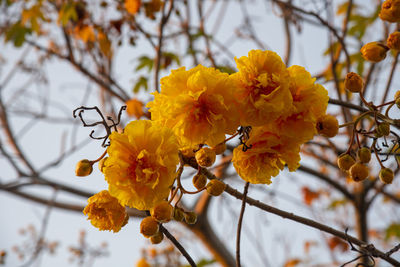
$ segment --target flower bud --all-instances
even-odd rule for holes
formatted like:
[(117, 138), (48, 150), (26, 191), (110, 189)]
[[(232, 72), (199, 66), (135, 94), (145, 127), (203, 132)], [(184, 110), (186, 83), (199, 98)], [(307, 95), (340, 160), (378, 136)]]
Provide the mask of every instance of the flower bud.
[(386, 184), (391, 184), (393, 180), (394, 176), (394, 172), (391, 169), (387, 168), (382, 168), (379, 173), (379, 177), (382, 182)]
[(400, 98), (399, 98), (395, 100), (395, 103), (398, 109), (400, 109)]
[(81, 160), (77, 163), (75, 171), (76, 176), (78, 176), (82, 177), (87, 176), (91, 174), (93, 170), (93, 166), (92, 168), (93, 163), (87, 159), (82, 159), (84, 160)]
[(352, 72), (351, 72), (347, 74), (344, 83), (345, 89), (346, 89), (354, 93), (359, 93), (362, 91), (363, 87), (363, 81), (361, 77), (361, 76), (356, 73)]
[(99, 161), (98, 166), (99, 170), (103, 173), (103, 170), (105, 166), (105, 163), (108, 158), (109, 157), (105, 157), (103, 158)]
[(226, 187), (226, 184), (219, 180), (215, 179), (213, 179), (207, 184), (206, 189), (209, 194), (213, 196), (217, 196), (221, 195), (224, 191)]
[(390, 133), (390, 124), (386, 122), (382, 122), (376, 127), (375, 132), (376, 137), (388, 136)]
[(174, 214), (174, 216), (173, 214), (175, 220), (179, 222), (183, 220), (184, 218), (184, 213), (183, 209), (178, 207), (174, 207), (174, 211), (173, 209)]
[(151, 210), (151, 214), (153, 218), (157, 221), (161, 223), (164, 223), (170, 221), (173, 215), (173, 207), (167, 201), (163, 201), (158, 204)]
[(396, 92), (394, 96), (395, 101), (396, 99), (400, 98), (400, 90), (396, 91)]
[(332, 137), (336, 136), (338, 132), (339, 126), (337, 119), (333, 116), (328, 114), (319, 118), (317, 122), (316, 126), (318, 133), (327, 137)]
[(346, 171), (350, 169), (355, 163), (355, 159), (349, 154), (345, 153), (345, 154), (340, 155), (337, 160), (338, 167), (343, 171)]
[(203, 167), (208, 167), (212, 166), (216, 159), (216, 155), (214, 151), (211, 148), (205, 147), (203, 148), (202, 148), (198, 151), (195, 153), (195, 157), (198, 164)]
[(355, 163), (349, 170), (351, 178), (355, 181), (357, 182), (365, 180), (368, 176), (369, 174), (369, 170), (367, 166), (362, 164), (363, 163)]
[(207, 182), (207, 178), (204, 174), (200, 173), (196, 174), (193, 178), (192, 182), (196, 189), (200, 190), (201, 189), (205, 187), (203, 186), (205, 186)]
[(140, 224), (140, 233), (147, 238), (151, 238), (150, 237), (155, 235), (159, 231), (159, 227), (158, 223), (152, 216), (148, 216), (143, 219)]
[(223, 154), (225, 152), (226, 148), (226, 143), (221, 143), (219, 144), (214, 147), (212, 147), (212, 151), (213, 149), (215, 153), (217, 155)]
[(389, 36), (386, 43), (389, 48), (395, 50), (400, 50), (400, 32), (394, 32), (389, 35)]
[(372, 42), (365, 44), (360, 50), (364, 59), (373, 62), (379, 62), (386, 58), (386, 54), (389, 49), (383, 44), (379, 42)]
[(367, 147), (363, 147), (359, 149), (357, 153), (359, 159), (361, 163), (368, 163), (371, 159), (371, 150)]
[(186, 223), (191, 224), (195, 224), (197, 221), (197, 214), (194, 212), (185, 212), (184, 214), (184, 218), (186, 222)]
[(141, 260), (140, 258), (138, 262), (137, 260), (135, 267), (151, 267), (151, 266), (147, 261), (145, 258), (141, 258)]
[(155, 236), (150, 237), (150, 240), (152, 244), (157, 244), (161, 243), (164, 237), (163, 233), (159, 231), (154, 235)]
[(140, 119), (144, 114), (143, 108), (144, 104), (139, 100), (135, 98), (133, 98), (125, 102), (127, 107), (126, 110), (127, 114), (132, 117), (136, 117), (136, 119)]
[(382, 20), (390, 22), (400, 22), (400, 1), (398, 0), (387, 0), (382, 3), (382, 4), (379, 16)]

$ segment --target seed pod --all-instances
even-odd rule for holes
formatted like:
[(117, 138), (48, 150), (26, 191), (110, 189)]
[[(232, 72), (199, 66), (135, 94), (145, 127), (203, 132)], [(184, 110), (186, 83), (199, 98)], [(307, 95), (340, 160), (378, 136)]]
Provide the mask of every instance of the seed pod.
[(368, 176), (369, 174), (369, 170), (367, 166), (362, 164), (363, 163), (356, 163), (349, 170), (351, 178), (355, 181), (358, 182), (365, 180)]
[(184, 214), (184, 218), (186, 222), (186, 223), (191, 224), (195, 224), (197, 221), (197, 214), (194, 212), (185, 212)]
[(183, 220), (184, 218), (184, 213), (183, 209), (178, 207), (174, 207), (174, 219), (179, 222)]
[(339, 126), (337, 119), (333, 116), (328, 114), (319, 118), (317, 122), (316, 126), (318, 133), (327, 137), (332, 137), (336, 136), (338, 132)]
[(385, 59), (386, 57), (387, 51), (390, 49), (383, 44), (379, 42), (371, 42), (366, 44), (360, 50), (364, 59), (376, 63), (381, 61)]
[(93, 170), (93, 163), (87, 159), (82, 159), (84, 160), (81, 160), (77, 163), (75, 171), (76, 176), (78, 176), (82, 177), (87, 176), (91, 174)]
[(170, 221), (173, 215), (173, 207), (167, 201), (163, 201), (158, 204), (152, 209), (151, 210), (151, 214), (153, 218), (157, 221), (161, 223), (164, 223)]
[(375, 134), (377, 137), (388, 136), (390, 133), (390, 124), (386, 122), (383, 122), (381, 123), (377, 126), (375, 130)]
[(205, 147), (203, 148), (202, 148), (198, 151), (195, 153), (195, 157), (198, 164), (203, 167), (208, 167), (212, 166), (216, 159), (216, 155), (214, 151), (211, 148)]
[(150, 237), (150, 240), (152, 244), (157, 244), (161, 243), (164, 237), (164, 234), (162, 232), (158, 231), (154, 236)]
[(363, 88), (363, 84), (364, 84), (362, 79), (361, 76), (356, 73), (352, 72), (351, 72), (347, 74), (344, 83), (345, 89), (355, 93), (359, 93), (361, 92)]
[(337, 160), (338, 167), (343, 171), (346, 171), (350, 169), (355, 163), (355, 159), (349, 154), (345, 153), (345, 154), (340, 155)]
[(145, 217), (141, 222), (140, 227), (140, 233), (147, 238), (151, 238), (150, 237), (155, 235), (159, 231), (159, 227), (158, 222), (151, 216), (147, 216), (149, 217)]
[(217, 196), (221, 195), (224, 191), (226, 187), (226, 184), (219, 180), (215, 179), (213, 179), (207, 184), (206, 189), (209, 194), (213, 196)]
[(371, 150), (367, 147), (362, 147), (362, 148), (358, 150), (357, 154), (359, 159), (361, 163), (368, 163), (371, 159)]
[(387, 168), (382, 168), (379, 173), (379, 177), (382, 182), (386, 184), (391, 184), (393, 180), (394, 176), (394, 172), (391, 169)]
[(192, 182), (196, 189), (200, 190), (201, 189), (205, 187), (203, 186), (205, 186), (207, 182), (207, 178), (204, 174), (200, 173), (196, 174), (193, 178)]

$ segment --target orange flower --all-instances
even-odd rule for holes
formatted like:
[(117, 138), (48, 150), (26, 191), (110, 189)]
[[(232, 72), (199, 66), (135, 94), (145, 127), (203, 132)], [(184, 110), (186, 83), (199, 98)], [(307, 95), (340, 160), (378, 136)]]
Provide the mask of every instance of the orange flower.
[(131, 14), (134, 15), (139, 11), (141, 4), (141, 0), (125, 0), (125, 1), (124, 5), (126, 10)]
[(88, 199), (88, 204), (83, 211), (84, 215), (88, 215), (88, 218), (91, 222), (91, 224), (100, 230), (107, 230), (117, 232), (128, 222), (129, 217), (126, 212), (125, 209), (118, 201), (115, 197), (111, 196), (107, 190), (103, 190)]
[(230, 76), (236, 85), (235, 92), (235, 97), (239, 104), (238, 110), (240, 113), (241, 125), (248, 126), (261, 126), (280, 117), (288, 116), (289, 107), (292, 105), (292, 98), (289, 89), (289, 76), (285, 65), (281, 59), (276, 53), (271, 51), (252, 50), (248, 53), (248, 57), (242, 57), (236, 60), (237, 65), (239, 72)]
[(176, 166), (179, 162), (177, 141), (171, 130), (154, 122), (146, 120), (133, 121), (126, 126), (123, 134), (113, 132), (110, 136), (110, 145), (108, 149), (109, 156), (107, 160), (107, 164), (103, 167), (106, 179), (109, 184), (109, 192), (121, 202), (119, 203), (141, 210), (149, 210), (168, 196), (170, 187), (174, 183)]
[(136, 119), (140, 119), (144, 114), (143, 109), (144, 104), (139, 100), (135, 98), (133, 98), (125, 102), (127, 107), (126, 112), (127, 110), (128, 115), (132, 117), (136, 117)]
[(161, 79), (161, 93), (154, 93), (154, 101), (148, 103), (147, 107), (150, 107), (151, 119), (160, 122), (164, 125), (174, 130), (175, 134), (180, 140), (182, 146), (196, 147), (199, 144), (206, 144), (210, 146), (214, 146), (224, 141), (226, 134), (233, 134), (239, 125), (237, 113), (232, 94), (232, 85), (228, 74), (219, 71), (213, 68), (209, 68), (199, 65), (196, 67), (186, 71), (184, 67), (173, 71), (170, 75)]

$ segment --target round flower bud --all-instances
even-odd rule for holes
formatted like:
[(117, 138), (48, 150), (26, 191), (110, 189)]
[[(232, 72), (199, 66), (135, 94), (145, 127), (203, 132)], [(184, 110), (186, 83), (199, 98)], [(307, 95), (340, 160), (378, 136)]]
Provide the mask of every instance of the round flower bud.
[(183, 209), (178, 207), (174, 207), (174, 211), (172, 212), (174, 212), (173, 216), (175, 220), (179, 222), (183, 220), (184, 218), (184, 213)]
[(198, 151), (195, 153), (195, 157), (198, 164), (203, 167), (208, 167), (212, 166), (216, 159), (216, 155), (214, 151), (211, 148), (205, 147), (203, 148), (202, 148)]
[(209, 194), (213, 196), (217, 196), (221, 195), (224, 191), (226, 187), (226, 184), (219, 180), (215, 179), (213, 179), (207, 184), (206, 189)]
[(333, 137), (337, 135), (339, 127), (338, 120), (333, 116), (328, 114), (319, 118), (317, 122), (316, 126), (318, 133), (327, 137)]
[(161, 243), (164, 237), (163, 233), (159, 231), (154, 236), (150, 237), (150, 240), (152, 244), (157, 244)]
[(371, 150), (367, 147), (362, 147), (362, 148), (358, 150), (357, 154), (359, 159), (361, 163), (368, 163), (371, 159)]
[(364, 59), (373, 62), (379, 62), (386, 58), (386, 54), (389, 49), (383, 44), (379, 42), (372, 42), (365, 44), (360, 50)]
[(369, 170), (367, 166), (361, 163), (355, 163), (349, 170), (351, 178), (355, 181), (357, 182), (365, 180), (368, 176), (369, 174)]
[(103, 169), (105, 165), (105, 163), (108, 158), (109, 157), (105, 157), (101, 159), (98, 164), (98, 167), (101, 172), (103, 172)]
[(186, 222), (186, 223), (191, 224), (195, 224), (197, 221), (197, 214), (194, 212), (185, 212), (184, 214), (184, 218)]
[(93, 166), (93, 163), (87, 159), (82, 159), (84, 160), (81, 160), (77, 163), (75, 171), (76, 176), (81, 176), (81, 177), (90, 175), (92, 173), (93, 169), (92, 164)]
[(136, 117), (136, 119), (140, 119), (144, 114), (143, 108), (144, 104), (139, 100), (135, 98), (133, 98), (125, 102), (127, 107), (126, 110), (127, 114), (132, 117)]
[(221, 143), (219, 144), (214, 147), (212, 147), (212, 151), (213, 149), (215, 153), (217, 155), (223, 154), (225, 152), (226, 148), (226, 143)]
[(363, 81), (361, 77), (361, 76), (356, 73), (352, 72), (351, 72), (347, 74), (344, 83), (345, 89), (346, 89), (352, 92), (357, 93), (361, 92), (363, 88)]
[(173, 207), (167, 201), (163, 201), (158, 204), (152, 209), (151, 210), (151, 214), (153, 218), (157, 221), (161, 223), (164, 223), (170, 221), (173, 215)]
[(395, 100), (399, 98), (400, 98), (400, 90), (399, 90), (395, 93), (394, 98)]
[(149, 216), (143, 219), (140, 224), (140, 233), (147, 238), (151, 238), (150, 237), (155, 235), (159, 231), (159, 227), (158, 223), (153, 217)]
[(381, 123), (377, 126), (375, 130), (375, 134), (377, 137), (388, 136), (390, 133), (390, 124), (386, 122), (383, 122)]
[(394, 32), (389, 35), (389, 36), (386, 43), (389, 48), (395, 50), (400, 50), (400, 32)]
[(387, 168), (382, 168), (379, 173), (379, 177), (382, 182), (386, 184), (391, 184), (393, 180), (394, 176), (394, 172), (391, 169)]
[(203, 174), (199, 173), (197, 174), (193, 177), (193, 178), (192, 182), (196, 189), (200, 190), (201, 189), (205, 187), (203, 186), (205, 186), (207, 182), (207, 177)]
[(145, 258), (140, 258), (142, 259), (138, 259), (140, 260), (136, 262), (136, 266), (134, 267), (151, 267), (151, 266), (147, 261)]
[(343, 170), (341, 171), (346, 171), (350, 169), (355, 163), (355, 159), (349, 154), (345, 153), (347, 154), (343, 154), (338, 157), (337, 162), (339, 169)]
[(398, 109), (399, 108), (400, 110), (400, 98), (397, 98), (395, 101), (395, 103)]
[(400, 22), (400, 1), (398, 0), (387, 0), (382, 3), (382, 4), (379, 16), (382, 20), (390, 22)]

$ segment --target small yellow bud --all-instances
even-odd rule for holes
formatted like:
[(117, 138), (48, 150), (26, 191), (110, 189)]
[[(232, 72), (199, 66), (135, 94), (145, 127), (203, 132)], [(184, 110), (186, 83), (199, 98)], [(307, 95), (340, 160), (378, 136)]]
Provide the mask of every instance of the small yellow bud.
[(170, 221), (173, 215), (173, 207), (167, 201), (163, 201), (158, 204), (152, 209), (151, 210), (151, 214), (153, 218), (157, 221), (161, 223), (164, 223)]
[(213, 196), (217, 196), (221, 195), (224, 191), (226, 187), (226, 184), (219, 180), (215, 179), (213, 179), (207, 184), (206, 189), (209, 194)]
[(390, 124), (386, 122), (382, 122), (376, 127), (375, 132), (376, 137), (388, 136), (390, 133)]
[(391, 169), (387, 168), (382, 168), (379, 173), (379, 177), (382, 182), (386, 184), (391, 184), (393, 180), (394, 176), (394, 172)]
[(343, 154), (338, 157), (337, 162), (339, 169), (343, 170), (341, 171), (346, 171), (350, 169), (355, 163), (355, 159), (349, 154), (345, 153), (347, 154)]
[(164, 237), (163, 233), (159, 231), (154, 235), (155, 236), (150, 237), (150, 240), (152, 244), (157, 244), (161, 243)]
[(349, 170), (351, 178), (355, 181), (357, 182), (365, 180), (368, 176), (369, 174), (369, 170), (367, 166), (361, 163), (355, 163)]
[(200, 173), (196, 174), (193, 178), (192, 182), (196, 189), (200, 190), (201, 189), (205, 187), (203, 186), (205, 186), (207, 182), (207, 177), (203, 174)]
[(203, 167), (208, 167), (212, 166), (216, 159), (216, 155), (214, 151), (211, 148), (205, 147), (203, 148), (202, 148), (198, 151), (195, 153), (195, 157), (198, 164)]
[(398, 109), (399, 108), (400, 110), (400, 98), (397, 98), (395, 102), (395, 103)]
[(361, 76), (356, 73), (352, 72), (351, 72), (347, 74), (344, 83), (345, 89), (346, 89), (352, 92), (357, 93), (361, 92), (363, 88), (363, 81), (361, 77)]
[(140, 119), (144, 114), (143, 108), (144, 104), (139, 100), (135, 98), (133, 98), (125, 102), (127, 107), (126, 110), (128, 115), (137, 119)]
[(400, 90), (399, 90), (395, 93), (394, 98), (395, 100), (399, 98), (400, 98)]
[(218, 155), (223, 154), (225, 152), (226, 148), (226, 143), (221, 143), (212, 148), (213, 151), (214, 149), (215, 154)]
[(364, 59), (373, 62), (379, 62), (386, 58), (387, 51), (390, 50), (385, 45), (379, 42), (372, 42), (365, 44), (360, 50)]
[(362, 147), (362, 148), (358, 150), (357, 154), (359, 159), (361, 163), (368, 163), (371, 159), (371, 150), (367, 147)]
[(197, 221), (197, 214), (194, 212), (185, 212), (184, 214), (184, 218), (186, 222), (186, 223), (191, 224), (195, 224)]
[(82, 177), (87, 176), (91, 174), (93, 170), (93, 166), (92, 168), (93, 163), (87, 159), (82, 159), (84, 160), (81, 160), (77, 163), (75, 171), (76, 176), (78, 176)]
[(386, 43), (389, 48), (395, 50), (400, 50), (400, 32), (394, 32), (389, 35), (389, 36)]
[(178, 207), (174, 207), (174, 219), (179, 222), (183, 220), (184, 218), (184, 213), (183, 209)]
[(387, 0), (382, 3), (382, 4), (379, 16), (382, 20), (390, 22), (400, 22), (400, 1), (398, 0)]
[(337, 135), (339, 127), (338, 120), (333, 116), (328, 114), (319, 118), (317, 122), (316, 126), (318, 133), (327, 137), (333, 137)]
[(105, 157), (101, 159), (98, 164), (98, 167), (101, 172), (103, 172), (103, 168), (105, 167), (105, 163), (108, 158), (109, 157)]
[(150, 237), (155, 235), (159, 231), (159, 227), (158, 223), (153, 217), (149, 216), (143, 219), (140, 224), (140, 233), (147, 238), (151, 238)]
[(142, 259), (138, 259), (140, 260), (136, 262), (136, 266), (134, 267), (151, 267), (151, 266), (147, 261), (145, 258), (140, 258)]

